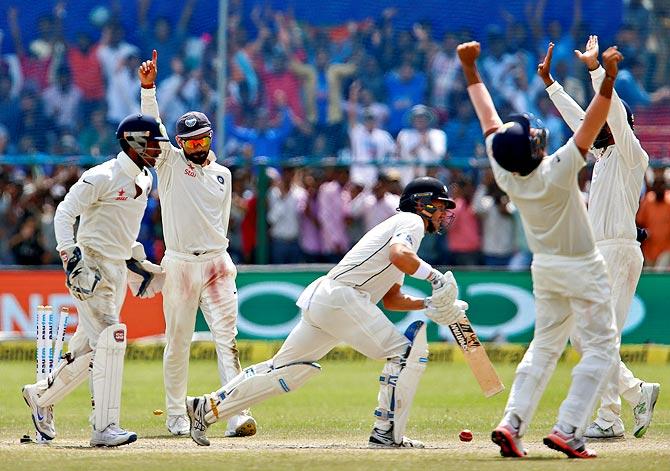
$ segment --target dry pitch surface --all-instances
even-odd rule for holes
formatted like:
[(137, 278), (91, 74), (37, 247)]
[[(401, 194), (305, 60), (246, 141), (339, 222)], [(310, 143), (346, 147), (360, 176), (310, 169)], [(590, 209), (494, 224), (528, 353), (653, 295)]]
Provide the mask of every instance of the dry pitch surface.
[[(31, 363), (5, 363), (2, 367), (3, 384), (0, 391), (0, 469), (35, 470), (55, 469), (140, 470), (302, 469), (377, 470), (413, 468), (475, 470), (555, 470), (573, 468), (593, 470), (670, 470), (670, 401), (662, 388), (652, 427), (643, 439), (627, 438), (610, 442), (596, 442), (591, 445), (600, 454), (596, 460), (572, 461), (542, 445), (540, 440), (553, 423), (557, 409), (569, 383), (569, 366), (559, 365), (541, 403), (526, 441), (529, 457), (522, 460), (502, 459), (489, 439), (490, 430), (496, 423), (503, 409), (507, 392), (491, 399), (483, 398), (465, 365), (431, 364), (422, 380), (412, 413), (408, 435), (425, 441), (428, 448), (423, 450), (370, 450), (365, 447), (377, 390), (376, 380), (381, 364), (374, 362), (325, 362), (323, 373), (299, 391), (273, 399), (252, 409), (259, 423), (259, 433), (255, 437), (240, 439), (223, 439), (223, 424), (211, 427), (212, 447), (199, 447), (189, 439), (168, 437), (164, 425), (164, 416), (153, 416), (152, 411), (163, 407), (160, 363), (132, 361), (126, 364), (122, 422), (124, 426), (137, 432), (140, 437), (136, 443), (115, 449), (92, 449), (88, 447), (88, 390), (83, 386), (56, 408), (56, 417), (59, 435), (51, 445), (19, 444), (19, 437), (32, 429), (28, 410), (20, 395), (20, 386), (34, 375)], [(189, 392), (200, 393), (215, 387), (215, 364), (204, 362), (192, 362)], [(647, 379), (670, 384), (670, 368), (633, 365), (634, 372)], [(461, 443), (457, 436), (462, 428), (471, 428), (475, 437), (471, 443)], [(499, 370), (508, 386), (515, 369), (511, 366), (500, 366)], [(632, 421), (630, 412), (624, 404), (624, 419), (629, 428)]]

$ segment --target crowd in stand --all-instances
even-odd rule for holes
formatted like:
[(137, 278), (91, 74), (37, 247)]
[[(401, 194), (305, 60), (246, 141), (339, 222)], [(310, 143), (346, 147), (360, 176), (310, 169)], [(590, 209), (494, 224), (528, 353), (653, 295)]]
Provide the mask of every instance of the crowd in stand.
[[(247, 18), (242, 15), (242, 1), (231, 1), (228, 29), (225, 147), (234, 175), (234, 197), (230, 228), (231, 252), (239, 262), (255, 263), (258, 161), (262, 156), (272, 183), (267, 195), (267, 223), (272, 263), (336, 262), (365, 231), (395, 212), (401, 187), (416, 175), (431, 174), (448, 184), (457, 202), (454, 221), (447, 232), (423, 244), (424, 257), (434, 264), (528, 267), (529, 256), (516, 210), (495, 184), (485, 163), (482, 134), (467, 95), (455, 52), (456, 44), (471, 38), (468, 31), (448, 31), (438, 39), (429, 22), (416, 23), (410, 31), (394, 28), (395, 9), (387, 7), (377, 18), (326, 28), (300, 23), (291, 13), (256, 7)], [(139, 83), (135, 69), (156, 48), (160, 54), (157, 93), (163, 120), (170, 130), (180, 115), (191, 109), (203, 111), (214, 121), (218, 104), (216, 32), (192, 37), (188, 28), (196, 1), (188, 0), (174, 18), (149, 18), (151, 0), (138, 0), (137, 38), (130, 42), (113, 11), (91, 17), (100, 28), (98, 38), (82, 32), (72, 44), (63, 38), (64, 5), (59, 3), (51, 14), (39, 19), (36, 38), (24, 45), (17, 6), (6, 11), (15, 53), (0, 56), (0, 155), (29, 154), (112, 156), (119, 151), (114, 128), (127, 114), (139, 111)], [(542, 119), (549, 130), (549, 152), (558, 148), (570, 134), (548, 98), (534, 70), (550, 39), (555, 42), (553, 75), (581, 105), (587, 104), (591, 90), (586, 72), (574, 62), (572, 50), (580, 47), (589, 32), (577, 0), (569, 29), (557, 22), (543, 23), (544, 1), (528, 2), (526, 19), (510, 18), (504, 28), (494, 25), (486, 29), (481, 69), (502, 115), (530, 111)], [(0, 263), (30, 265), (58, 263), (52, 226), (54, 209), (83, 169), (66, 165), (4, 165), (0, 177)], [(619, 94), (636, 110), (666, 102), (670, 96), (670, 2), (654, 1), (651, 10), (640, 1), (629, 0), (616, 40), (627, 59), (616, 83)], [(650, 227), (670, 219), (670, 191), (663, 171), (649, 171), (649, 192), (643, 199), (638, 222), (650, 228), (645, 257), (652, 266), (670, 246), (670, 227)], [(160, 207), (156, 193), (150, 203), (139, 234), (151, 259), (160, 260), (162, 253)], [(585, 173), (583, 188), (587, 195), (589, 175)]]

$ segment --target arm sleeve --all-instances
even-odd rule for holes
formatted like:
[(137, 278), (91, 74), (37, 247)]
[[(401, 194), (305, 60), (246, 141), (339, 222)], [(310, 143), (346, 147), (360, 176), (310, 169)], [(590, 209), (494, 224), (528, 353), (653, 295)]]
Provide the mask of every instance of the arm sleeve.
[[(143, 114), (155, 117), (160, 123), (161, 132), (165, 137), (169, 137), (166, 129), (161, 119), (158, 105), (156, 97), (156, 87), (149, 89), (141, 88), (141, 112)], [(160, 142), (161, 149), (167, 154), (167, 152), (173, 149), (172, 144), (168, 141)], [(164, 159), (163, 155), (160, 155), (159, 160)]]
[[(628, 123), (626, 110), (616, 90), (613, 90), (610, 107), (607, 118), (607, 122), (613, 135), (616, 147), (620, 150), (619, 154), (629, 168), (634, 168), (641, 164), (648, 165), (649, 157), (642, 147), (639, 141)], [(597, 69), (590, 72), (594, 90), (598, 93), (605, 76), (605, 71), (601, 66)]]
[(60, 251), (68, 249), (72, 247), (76, 244), (74, 230), (74, 225), (77, 217), (96, 202), (103, 190), (104, 180), (101, 178), (96, 178), (85, 172), (77, 183), (74, 184), (66, 195), (64, 199), (58, 206), (55, 213), (54, 222), (54, 226), (57, 245), (56, 249)]
[(417, 252), (424, 235), (424, 227), (422, 218), (416, 214), (406, 213), (400, 220), (389, 243), (389, 246), (399, 243), (406, 246), (415, 252)]
[(558, 82), (554, 81), (555, 82), (545, 89), (551, 100), (557, 108), (563, 119), (573, 132), (576, 132), (585, 116), (585, 112), (575, 100), (571, 97), (568, 94)]

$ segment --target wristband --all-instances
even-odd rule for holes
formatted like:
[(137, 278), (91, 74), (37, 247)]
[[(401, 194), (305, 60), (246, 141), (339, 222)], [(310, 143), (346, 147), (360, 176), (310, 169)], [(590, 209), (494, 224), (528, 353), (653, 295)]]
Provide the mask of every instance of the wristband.
[(414, 273), (410, 275), (414, 278), (425, 280), (429, 277), (433, 269), (427, 262), (421, 260), (418, 268)]

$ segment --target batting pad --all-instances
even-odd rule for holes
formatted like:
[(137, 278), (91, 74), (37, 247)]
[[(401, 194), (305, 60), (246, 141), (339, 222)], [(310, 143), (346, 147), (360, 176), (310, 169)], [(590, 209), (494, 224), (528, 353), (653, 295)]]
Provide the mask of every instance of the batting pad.
[(92, 351), (73, 359), (69, 352), (65, 358), (46, 380), (41, 381), (37, 386), (43, 386), (47, 389), (38, 397), (37, 404), (40, 407), (46, 407), (56, 404), (87, 379), (89, 375), (89, 366), (94, 353)]
[(123, 373), (124, 355), (126, 347), (126, 325), (118, 323), (108, 327), (101, 332), (94, 355), (93, 362), (91, 385), (94, 411), (92, 416), (93, 428), (97, 431), (102, 431), (111, 424), (119, 424), (122, 380)]
[(305, 362), (293, 363), (276, 368), (269, 361), (254, 365), (244, 370), (227, 384), (211, 395), (205, 396), (208, 402), (206, 406), (207, 413), (205, 419), (208, 424), (229, 418), (256, 403), (279, 394), (289, 392), (302, 386), (306, 381), (320, 372), (321, 368), (319, 364), (311, 362)]

